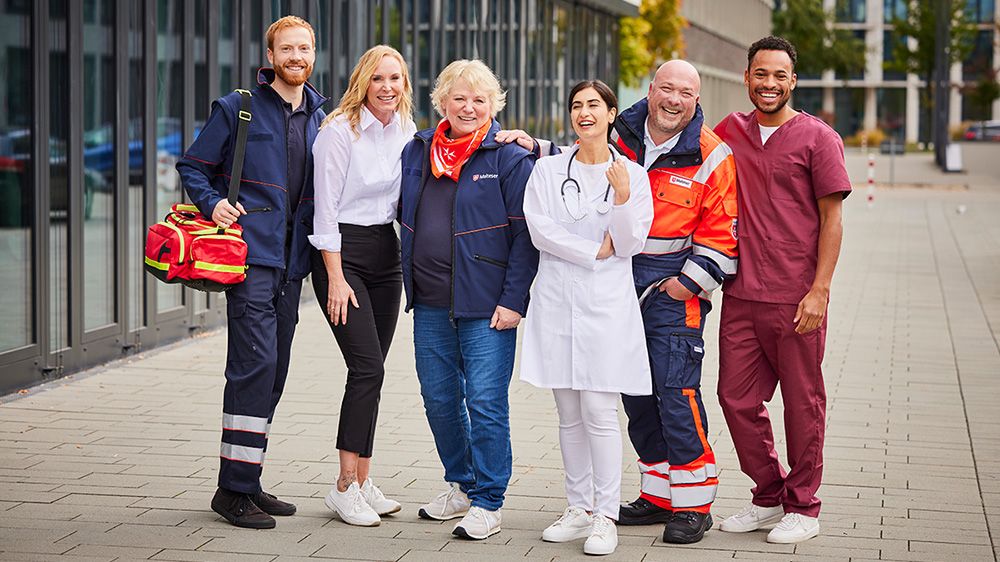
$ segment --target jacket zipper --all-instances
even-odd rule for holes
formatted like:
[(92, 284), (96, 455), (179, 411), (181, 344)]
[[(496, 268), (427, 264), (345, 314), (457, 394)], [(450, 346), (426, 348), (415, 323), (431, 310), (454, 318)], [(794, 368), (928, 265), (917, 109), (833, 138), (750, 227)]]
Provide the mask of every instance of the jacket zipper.
[(480, 255), (481, 254), (476, 254), (472, 257), (476, 260), (496, 266), (502, 268), (506, 269), (509, 263), (492, 258)]
[(261, 207), (257, 208), (247, 209), (246, 212), (248, 214), (260, 212), (269, 212), (273, 209), (269, 206), (264, 206), (266, 207)]

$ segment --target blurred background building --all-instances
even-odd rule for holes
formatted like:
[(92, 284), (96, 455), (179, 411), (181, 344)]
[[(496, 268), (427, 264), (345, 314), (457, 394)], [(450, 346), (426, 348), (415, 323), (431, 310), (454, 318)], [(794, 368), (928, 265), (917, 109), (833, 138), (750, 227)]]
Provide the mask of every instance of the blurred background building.
[(317, 32), (317, 62), (311, 83), (337, 103), (359, 54), (375, 43), (389, 43), (399, 48), (410, 63), (415, 85), (416, 119), (421, 127), (434, 122), (429, 97), (434, 77), (451, 59), (480, 57), (494, 69), (509, 92), (507, 108), (499, 117), (506, 126), (522, 127), (551, 138), (566, 140), (565, 95), (576, 80), (595, 77), (617, 84), (618, 18), (637, 14), (638, 0), (0, 0), (0, 219), (0, 394), (187, 336), (221, 324), (224, 314), (223, 298), (157, 282), (141, 271), (145, 228), (184, 197), (173, 165), (208, 116), (211, 100), (236, 88), (252, 86), (258, 67), (266, 64), (264, 34), (270, 22), (287, 13), (304, 16)]
[[(836, 28), (848, 30), (864, 43), (867, 48), (865, 70), (844, 77), (829, 70), (818, 75), (799, 75), (798, 87), (794, 96), (795, 106), (814, 114), (832, 117), (834, 127), (843, 136), (849, 136), (863, 130), (879, 129), (900, 142), (913, 142), (928, 138), (930, 124), (920, 106), (920, 91), (926, 87), (920, 76), (885, 69), (883, 64), (893, 59), (891, 45), (894, 39), (893, 18), (905, 18), (909, 5), (908, 0), (823, 0), (824, 8), (836, 12)], [(977, 29), (971, 54), (964, 60), (951, 66), (951, 81), (954, 86), (950, 95), (950, 125), (954, 128), (964, 121), (1000, 120), (1000, 99), (987, 110), (968, 102), (961, 90), (962, 86), (976, 81), (1000, 65), (1000, 38), (998, 32), (1000, 5), (996, 0), (964, 0), (966, 17), (975, 23)], [(776, 0), (778, 10), (782, 0)]]

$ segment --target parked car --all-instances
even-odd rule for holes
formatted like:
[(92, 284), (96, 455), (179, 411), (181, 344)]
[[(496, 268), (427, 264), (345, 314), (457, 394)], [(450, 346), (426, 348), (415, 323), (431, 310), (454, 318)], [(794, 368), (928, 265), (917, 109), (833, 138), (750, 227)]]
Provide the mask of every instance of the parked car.
[(964, 140), (973, 141), (985, 141), (1000, 142), (1000, 121), (989, 121), (975, 122), (971, 124), (964, 134)]

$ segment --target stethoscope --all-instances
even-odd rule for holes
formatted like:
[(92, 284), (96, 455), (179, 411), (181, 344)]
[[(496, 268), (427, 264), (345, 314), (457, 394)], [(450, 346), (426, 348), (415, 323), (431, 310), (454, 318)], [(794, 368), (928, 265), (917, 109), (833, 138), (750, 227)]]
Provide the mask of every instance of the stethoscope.
[[(561, 186), (561, 197), (567, 212), (574, 221), (580, 221), (588, 215), (587, 210), (583, 207), (582, 196), (582, 190), (579, 184), (571, 175), (571, 167), (579, 148), (577, 147), (570, 156), (567, 164), (566, 177)], [(609, 181), (605, 192), (604, 197), (596, 206), (597, 211), (600, 215), (604, 215), (611, 211), (612, 206), (609, 198), (612, 187)], [(576, 191), (577, 209), (583, 213), (578, 216), (571, 208), (566, 198), (567, 190)], [(614, 162), (616, 150), (613, 146), (609, 144), (611, 151), (612, 162)]]

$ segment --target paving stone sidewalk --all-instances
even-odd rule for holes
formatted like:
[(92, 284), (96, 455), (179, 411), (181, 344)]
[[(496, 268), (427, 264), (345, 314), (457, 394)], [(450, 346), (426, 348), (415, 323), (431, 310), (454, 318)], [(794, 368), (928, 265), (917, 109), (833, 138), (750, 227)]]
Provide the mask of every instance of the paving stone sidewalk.
[[(298, 516), (279, 519), (276, 531), (252, 531), (232, 528), (208, 509), (216, 479), (225, 334), (220, 331), (63, 380), (0, 404), (0, 560), (196, 560), (282, 561), (327, 559), (428, 560), (559, 560), (583, 557), (581, 543), (547, 544), (539, 533), (565, 508), (554, 402), (550, 394), (514, 380), (510, 389), (514, 466), (501, 534), (476, 544), (450, 536), (451, 525), (419, 520), (415, 508), (442, 490), (442, 474), (423, 412), (413, 368), (410, 316), (403, 315), (390, 357), (379, 422), (373, 477), (387, 494), (405, 504), (402, 512), (371, 529), (351, 528), (331, 516), (321, 501), (337, 475), (334, 438), (345, 377), (344, 364), (314, 301), (303, 304), (288, 388), (274, 422), (264, 480), (270, 491), (299, 504)], [(874, 208), (866, 206), (863, 189), (847, 201), (845, 245), (834, 288), (825, 368), (829, 407), (821, 536), (799, 545), (768, 545), (762, 532), (737, 535), (711, 530), (700, 544), (684, 547), (664, 545), (661, 526), (619, 528), (620, 545), (612, 560), (997, 560), (1000, 528), (1000, 350), (1000, 190), (939, 191), (897, 189), (879, 193)], [(718, 310), (710, 316), (704, 384), (711, 436), (722, 469), (720, 495), (713, 509), (717, 521), (740, 508), (749, 498), (750, 481), (741, 474), (716, 398)], [(633, 499), (639, 489), (632, 450), (625, 451), (623, 500)], [(770, 404), (780, 448), (784, 448), (780, 399)], [(173, 366), (182, 363), (197, 366), (182, 373)]]

